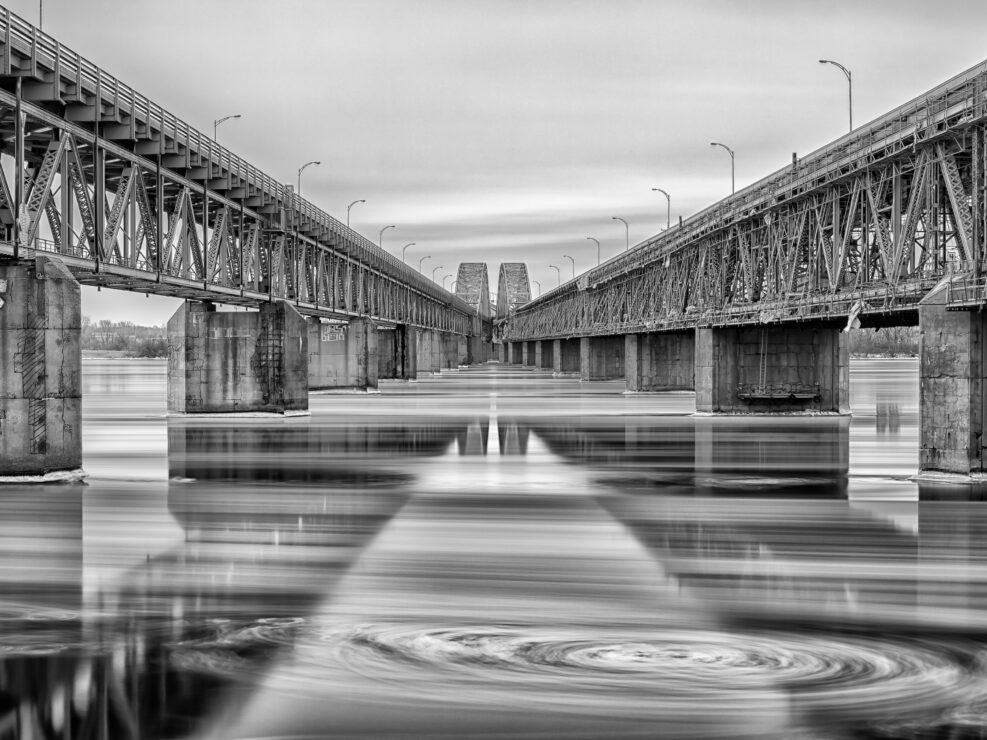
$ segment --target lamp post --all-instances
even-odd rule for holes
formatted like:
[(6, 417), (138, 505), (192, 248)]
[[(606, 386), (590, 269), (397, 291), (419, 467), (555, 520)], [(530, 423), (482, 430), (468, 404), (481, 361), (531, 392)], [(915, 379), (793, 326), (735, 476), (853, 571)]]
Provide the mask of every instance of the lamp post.
[(658, 188), (651, 188), (652, 192), (659, 192), (663, 194), (666, 198), (667, 204), (667, 218), (666, 229), (670, 229), (670, 196), (667, 192), (662, 189)]
[(821, 59), (818, 61), (822, 64), (830, 64), (839, 68), (846, 76), (848, 83), (849, 122), (849, 129), (852, 133), (853, 128), (852, 115), (852, 76), (851, 71), (841, 64), (832, 60)]
[(378, 246), (382, 247), (382, 235), (387, 229), (396, 228), (396, 225), (389, 225), (380, 229), (379, 234), (378, 242)]
[(310, 161), (301, 166), (298, 171), (298, 184), (297, 193), (300, 198), (301, 194), (301, 176), (303, 171), (308, 167), (312, 165), (319, 165), (322, 163), (319, 161)]
[(536, 280), (532, 280), (532, 281), (538, 288), (538, 292), (539, 296), (542, 291), (542, 287), (540, 282)]
[(367, 202), (363, 199), (359, 199), (352, 202), (347, 206), (347, 217), (346, 224), (348, 228), (350, 225), (350, 210), (355, 204)]
[(555, 269), (557, 273), (557, 287), (559, 286), (561, 282), (560, 275), (560, 270), (557, 266), (550, 264), (549, 267)]
[(217, 132), (218, 126), (224, 122), (231, 119), (237, 119), (242, 116), (239, 114), (233, 114), (214, 120), (214, 141), (218, 140), (217, 139)]
[(724, 144), (717, 142), (710, 142), (710, 146), (717, 146), (723, 148), (729, 153), (731, 160), (731, 192), (735, 194), (735, 158), (734, 151), (729, 147)]
[(587, 239), (595, 242), (597, 247), (597, 251), (598, 265), (600, 264), (600, 244), (599, 240), (593, 237), (586, 237)]
[(435, 282), (435, 275), (436, 271), (443, 268), (445, 266), (440, 265), (435, 267), (434, 266), (432, 273), (432, 281)]
[(429, 254), (428, 256), (424, 256), (420, 258), (419, 263), (419, 269), (418, 267), (420, 274), (422, 271), (422, 265), (424, 260), (432, 258)]
[(402, 249), (402, 262), (406, 262), (405, 255), (407, 249), (411, 246), (415, 246), (417, 244), (413, 242), (405, 245)]
[(445, 288), (445, 282), (448, 278), (452, 277), (452, 273), (445, 275), (442, 279), (442, 286), (444, 290)]
[(625, 226), (625, 251), (629, 250), (629, 226), (628, 222), (624, 219), (620, 217), (612, 217), (612, 220), (617, 220), (622, 222)]
[(563, 257), (569, 259), (571, 263), (572, 273), (572, 278), (574, 279), (575, 277), (574, 258), (568, 255), (563, 255)]

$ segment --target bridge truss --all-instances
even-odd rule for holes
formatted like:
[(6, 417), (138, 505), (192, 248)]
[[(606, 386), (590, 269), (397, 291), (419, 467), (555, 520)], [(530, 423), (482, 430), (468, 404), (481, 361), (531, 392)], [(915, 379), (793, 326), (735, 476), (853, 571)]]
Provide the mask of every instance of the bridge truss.
[(83, 284), (248, 306), (279, 299), (291, 301), (302, 314), (340, 318), (366, 315), (378, 320), (466, 334), (477, 333), (476, 313), (464, 303), (283, 185), (21, 19), (0, 6), (0, 238), (0, 256), (27, 257), (39, 250), (58, 254)]
[(843, 318), (859, 314), (875, 322), (911, 323), (919, 300), (945, 276), (966, 287), (952, 293), (976, 304), (984, 300), (983, 280), (980, 276), (987, 234), (987, 139), (985, 135), (987, 68), (986, 61), (920, 97), (726, 199), (516, 310), (506, 333), (509, 340), (670, 330), (706, 326)]

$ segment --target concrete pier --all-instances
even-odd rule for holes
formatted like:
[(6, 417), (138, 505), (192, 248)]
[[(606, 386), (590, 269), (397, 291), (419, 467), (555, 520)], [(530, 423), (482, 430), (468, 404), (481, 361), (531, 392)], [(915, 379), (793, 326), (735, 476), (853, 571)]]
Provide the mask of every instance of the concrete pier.
[(696, 408), (698, 412), (719, 413), (778, 413), (811, 411), (849, 414), (849, 362), (846, 336), (837, 324), (782, 324), (754, 327), (701, 328), (696, 331), (695, 364)]
[(416, 332), (415, 328), (404, 325), (397, 325), (392, 327), (384, 326), (377, 327), (378, 379), (399, 379), (406, 380), (415, 378), (417, 374)]
[(984, 350), (987, 331), (984, 314), (978, 311), (947, 311), (945, 305), (946, 290), (942, 290), (926, 297), (919, 308), (920, 342), (920, 361), (919, 398), (920, 410), (919, 473), (945, 473), (963, 475), (986, 473), (984, 464), (985, 368)]
[(681, 390), (693, 390), (695, 386), (695, 352), (696, 342), (694, 332), (690, 331), (655, 334), (629, 334), (625, 336), (625, 370), (626, 390), (630, 392)]
[(81, 302), (79, 285), (63, 263), (54, 258), (39, 256), (31, 260), (0, 260), (0, 477), (41, 476), (81, 473), (82, 458), (81, 437)]
[(175, 413), (268, 413), (283, 414), (308, 411), (308, 322), (289, 304), (282, 301), (263, 304), (257, 312), (216, 312), (214, 304), (186, 301), (168, 321), (168, 411)]
[(579, 365), (580, 379), (584, 381), (622, 379), (624, 375), (624, 338), (620, 336), (581, 337), (579, 347)]
[[(369, 318), (355, 318), (346, 323), (324, 323), (317, 319), (310, 319), (308, 327), (308, 386), (310, 390), (343, 389), (373, 389), (377, 387), (380, 360), (378, 351), (379, 347), (378, 330)], [(385, 332), (393, 342), (394, 331)]]
[(580, 339), (558, 339), (553, 341), (552, 358), (552, 368), (555, 375), (578, 375), (580, 371)]

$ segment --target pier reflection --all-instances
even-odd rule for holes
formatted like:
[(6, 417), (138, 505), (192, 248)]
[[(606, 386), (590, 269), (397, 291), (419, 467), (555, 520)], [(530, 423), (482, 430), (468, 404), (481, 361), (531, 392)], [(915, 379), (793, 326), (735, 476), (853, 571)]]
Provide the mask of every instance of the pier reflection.
[(141, 530), (100, 538), (129, 513), (151, 522), (147, 503), (127, 501), (130, 495), (86, 494), (86, 485), (5, 490), (0, 498), (0, 622), (0, 738), (58, 739), (184, 737), (244, 703), (277, 656), (294, 644), (296, 632), (315, 607), (327, 598), (366, 545), (406, 501), (406, 494), (340, 485), (330, 492), (303, 487), (237, 486), (176, 482), (167, 485), (167, 510), (180, 527), (180, 539), (163, 551), (141, 557)]

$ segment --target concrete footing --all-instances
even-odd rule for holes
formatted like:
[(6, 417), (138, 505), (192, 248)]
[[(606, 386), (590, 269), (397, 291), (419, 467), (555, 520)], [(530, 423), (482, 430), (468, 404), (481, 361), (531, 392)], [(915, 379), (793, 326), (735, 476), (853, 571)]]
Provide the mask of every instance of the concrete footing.
[(81, 475), (82, 454), (81, 439), (81, 302), (79, 285), (63, 263), (52, 257), (40, 256), (31, 260), (0, 260), (0, 479), (49, 481), (76, 479)]
[(984, 453), (985, 379), (987, 375), (984, 354), (987, 325), (984, 314), (978, 311), (947, 311), (945, 304), (946, 290), (929, 293), (919, 308), (920, 340), (920, 385), (919, 392), (920, 414), (919, 473), (949, 473), (964, 476), (977, 476), (987, 472)]
[(580, 358), (579, 365), (580, 379), (584, 381), (624, 379), (624, 357), (625, 349), (623, 336), (581, 337), (579, 346)]
[(182, 305), (168, 322), (168, 412), (193, 414), (266, 413), (283, 414), (308, 412), (308, 323), (294, 308), (285, 302), (265, 303), (257, 312), (217, 312), (213, 304), (188, 301)]
[(347, 323), (325, 323), (317, 319), (310, 319), (308, 327), (308, 386), (309, 390), (352, 389), (366, 390), (377, 388), (379, 368), (379, 333), (373, 322), (367, 318), (353, 318)]
[(783, 413), (800, 412), (849, 413), (849, 363), (846, 336), (836, 324), (784, 324), (754, 327), (699, 328), (696, 332), (695, 359), (696, 410), (701, 413)]
[(625, 336), (625, 370), (626, 390), (630, 392), (651, 392), (675, 390), (693, 390), (695, 386), (695, 350), (696, 344), (694, 331), (657, 334), (629, 334)]

